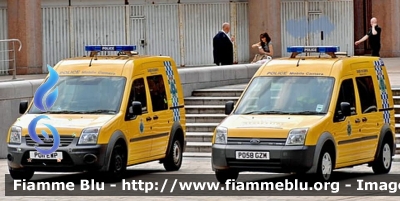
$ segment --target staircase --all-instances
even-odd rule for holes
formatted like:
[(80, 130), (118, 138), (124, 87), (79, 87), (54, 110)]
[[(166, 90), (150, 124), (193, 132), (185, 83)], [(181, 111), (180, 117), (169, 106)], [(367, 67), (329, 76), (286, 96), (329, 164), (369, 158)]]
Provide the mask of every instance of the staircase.
[[(237, 101), (247, 84), (243, 84), (239, 85), (233, 85), (207, 89), (194, 90), (191, 97), (185, 97), (185, 103), (187, 124), (187, 148), (183, 156), (198, 157), (211, 157), (211, 140), (215, 127), (226, 117), (225, 112), (225, 103), (228, 101)], [(392, 88), (395, 107), (396, 131), (396, 141), (397, 147), (396, 154), (399, 154), (399, 161), (400, 159), (400, 88)]]

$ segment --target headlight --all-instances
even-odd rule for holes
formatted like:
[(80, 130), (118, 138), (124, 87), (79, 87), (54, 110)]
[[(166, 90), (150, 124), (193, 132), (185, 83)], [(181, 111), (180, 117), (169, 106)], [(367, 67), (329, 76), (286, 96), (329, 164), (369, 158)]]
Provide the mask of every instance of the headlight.
[(215, 144), (227, 144), (227, 128), (223, 127), (218, 127), (216, 128), (215, 137)]
[(78, 144), (96, 144), (97, 142), (99, 132), (100, 128), (101, 127), (90, 127), (92, 128), (87, 128), (83, 130), (80, 136), (80, 138), (78, 142)]
[(308, 132), (308, 128), (301, 128), (297, 129), (294, 129), (290, 131), (287, 138), (286, 145), (304, 145), (305, 140), (307, 132)]
[(16, 144), (14, 143), (20, 144), (21, 142), (21, 136), (22, 128), (18, 126), (12, 126), (10, 136), (10, 143)]

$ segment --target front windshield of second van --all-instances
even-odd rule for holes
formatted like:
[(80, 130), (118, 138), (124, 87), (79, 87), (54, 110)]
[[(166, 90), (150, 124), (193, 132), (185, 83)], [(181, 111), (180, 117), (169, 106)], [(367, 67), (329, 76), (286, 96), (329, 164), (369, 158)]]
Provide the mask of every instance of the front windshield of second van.
[[(49, 91), (51, 92), (58, 86), (58, 95), (56, 100), (51, 108), (47, 108), (47, 113), (40, 110), (33, 104), (29, 112), (32, 114), (46, 113), (57, 114), (115, 114), (119, 111), (125, 87), (126, 78), (122, 77), (94, 76), (60, 76), (58, 83)], [(45, 106), (47, 94), (42, 98), (44, 106)]]
[(274, 77), (266, 76), (264, 77), (257, 77), (252, 81), (235, 109), (234, 114), (288, 114), (313, 115), (326, 114), (328, 109), (334, 84), (334, 77), (322, 77), (318, 76), (314, 77), (310, 76), (280, 76)]

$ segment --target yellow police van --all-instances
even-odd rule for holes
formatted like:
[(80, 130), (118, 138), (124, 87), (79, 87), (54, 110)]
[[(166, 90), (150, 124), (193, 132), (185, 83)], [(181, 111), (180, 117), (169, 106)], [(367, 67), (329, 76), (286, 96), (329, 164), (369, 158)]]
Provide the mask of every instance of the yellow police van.
[(386, 69), (382, 60), (377, 57), (339, 56), (339, 46), (291, 46), (286, 49), (291, 53), (290, 58), (273, 59), (260, 67), (247, 86), (236, 104), (230, 100), (225, 106), (225, 112), (228, 116), (216, 127), (212, 141), (212, 168), (220, 182), (224, 182), (228, 179), (236, 179), (241, 171), (254, 171), (284, 173), (313, 174), (313, 178), (318, 178), (324, 181), (330, 180), (332, 171), (336, 169), (364, 164), (369, 164), (376, 174), (388, 173), (391, 169), (392, 157), (395, 153), (395, 115), (391, 87)]
[[(15, 179), (31, 179), (35, 171), (69, 172), (74, 171), (106, 172), (112, 178), (120, 179), (128, 166), (158, 160), (162, 163), (167, 171), (176, 171), (180, 169), (182, 162), (182, 157), (186, 144), (186, 123), (184, 105), (183, 91), (176, 64), (172, 58), (164, 56), (143, 56), (135, 53), (136, 46), (103, 46), (92, 45), (84, 47), (90, 56), (62, 60), (52, 68), (48, 66), (49, 74), (37, 90), (30, 104), (26, 101), (21, 102), (19, 110), (22, 116), (16, 120), (9, 130), (7, 141), (8, 147), (8, 153), (7, 157), (10, 175)], [(119, 53), (112, 56), (103, 55), (102, 51), (116, 51)]]

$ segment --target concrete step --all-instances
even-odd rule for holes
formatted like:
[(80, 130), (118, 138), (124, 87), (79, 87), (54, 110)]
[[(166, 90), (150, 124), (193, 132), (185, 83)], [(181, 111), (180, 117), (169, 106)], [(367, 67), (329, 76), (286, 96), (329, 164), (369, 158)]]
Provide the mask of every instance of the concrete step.
[(395, 113), (396, 114), (400, 114), (400, 105), (394, 105)]
[(400, 96), (393, 96), (395, 106), (396, 105), (400, 105)]
[[(400, 144), (400, 134), (395, 134), (396, 142), (396, 144)], [(400, 147), (397, 147), (397, 149), (400, 149)]]
[(400, 123), (400, 114), (395, 114), (395, 121), (396, 123)]
[(227, 115), (223, 114), (186, 114), (186, 122), (189, 123), (218, 123), (225, 119)]
[(184, 152), (183, 155), (183, 157), (189, 157), (204, 158), (211, 158), (211, 151), (210, 153), (206, 152), (208, 153), (196, 152)]
[(392, 88), (392, 95), (395, 96), (400, 96), (400, 88)]
[(396, 123), (395, 126), (395, 133), (400, 133), (400, 124)]
[(225, 114), (225, 106), (223, 105), (186, 105), (185, 108), (186, 114)]
[(190, 142), (212, 142), (213, 132), (187, 132), (186, 135), (187, 141)]
[(199, 89), (192, 92), (192, 96), (204, 96), (211, 97), (209, 96), (216, 97), (240, 97), (243, 91), (243, 89), (228, 89), (220, 88), (222, 89), (215, 88), (217, 89)]
[(235, 101), (235, 104), (239, 98), (240, 97), (217, 97), (199, 96), (191, 96), (193, 97), (188, 97), (184, 99), (185, 103), (185, 105), (226, 105), (224, 104), (228, 101)]
[(396, 152), (395, 153), (400, 155), (400, 144), (398, 143), (396, 143)]
[(392, 160), (394, 161), (392, 162), (400, 162), (400, 154), (398, 155), (393, 156)]
[(186, 132), (214, 132), (215, 129), (218, 124), (219, 126), (219, 123), (186, 123)]
[(210, 142), (187, 142), (187, 146), (185, 152), (189, 152), (202, 153), (211, 153), (211, 149), (212, 143)]

